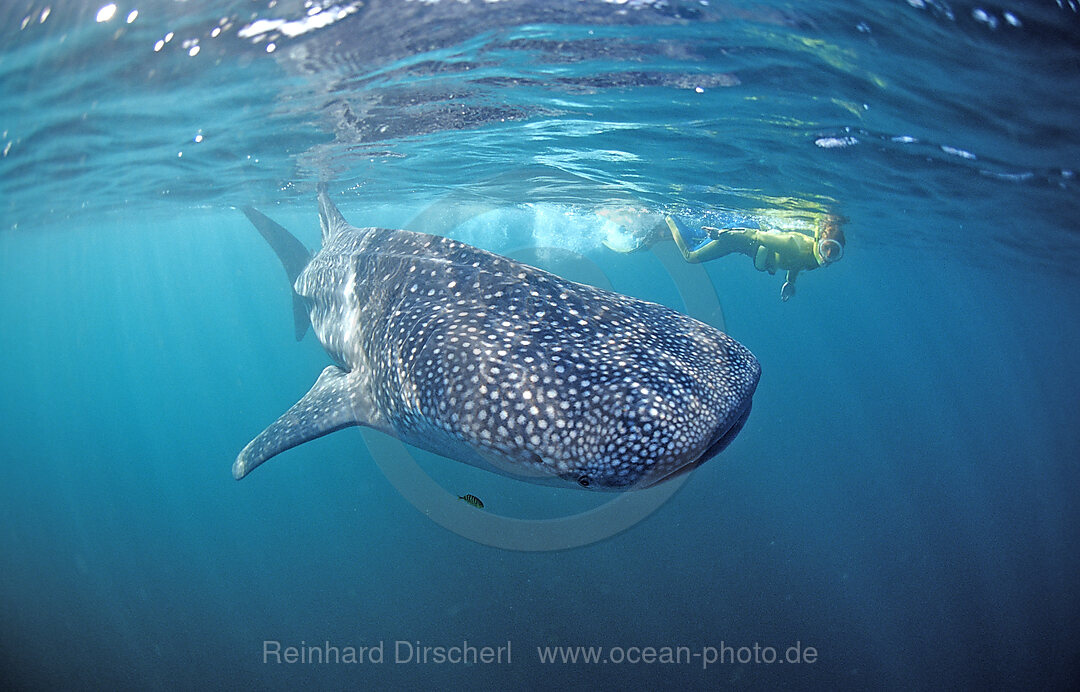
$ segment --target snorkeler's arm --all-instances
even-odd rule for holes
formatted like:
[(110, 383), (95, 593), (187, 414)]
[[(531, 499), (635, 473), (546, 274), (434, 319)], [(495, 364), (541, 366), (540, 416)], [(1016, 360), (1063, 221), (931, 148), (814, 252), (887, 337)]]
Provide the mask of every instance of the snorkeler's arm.
[(792, 270), (788, 270), (785, 282), (781, 289), (781, 300), (785, 302), (795, 295), (795, 280), (798, 274), (798, 270), (794, 269)]

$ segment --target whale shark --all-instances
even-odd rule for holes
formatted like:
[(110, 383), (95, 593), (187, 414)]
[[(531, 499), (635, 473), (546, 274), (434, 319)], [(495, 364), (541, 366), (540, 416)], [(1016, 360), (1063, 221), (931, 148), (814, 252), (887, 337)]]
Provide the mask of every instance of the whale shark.
[(435, 454), (526, 481), (605, 491), (625, 491), (649, 487), (692, 470), (723, 451), (747, 421), (761, 368), (749, 349), (719, 330), (664, 306), (583, 284), (449, 238), (405, 230), (351, 226), (335, 206), (324, 184), (317, 193), (322, 247), (313, 254), (287, 230), (251, 206), (241, 210), (273, 248), (292, 282), (295, 333), (299, 340), (310, 326), (331, 360), (308, 393), (241, 450), (231, 469), (237, 481), (280, 452), (347, 426), (367, 426)]

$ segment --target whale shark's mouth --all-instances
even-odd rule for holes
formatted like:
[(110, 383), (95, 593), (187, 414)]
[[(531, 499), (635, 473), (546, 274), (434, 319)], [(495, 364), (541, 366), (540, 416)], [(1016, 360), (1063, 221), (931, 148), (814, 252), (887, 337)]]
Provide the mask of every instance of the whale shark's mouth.
[(651, 487), (663, 482), (668, 481), (688, 473), (717, 455), (724, 450), (739, 433), (747, 420), (752, 406), (752, 399), (747, 404), (740, 415), (731, 426), (717, 436), (701, 455), (694, 460), (642, 487)]

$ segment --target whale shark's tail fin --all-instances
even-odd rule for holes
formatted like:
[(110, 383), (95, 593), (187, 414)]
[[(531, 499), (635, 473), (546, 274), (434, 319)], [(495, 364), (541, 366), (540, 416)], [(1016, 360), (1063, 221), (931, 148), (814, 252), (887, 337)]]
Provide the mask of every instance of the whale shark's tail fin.
[[(287, 230), (254, 208), (247, 206), (242, 211), (272, 248), (286, 271), (290, 282), (290, 287), (294, 285), (297, 278), (310, 261), (311, 255), (307, 248)], [(308, 310), (300, 296), (293, 289), (292, 295), (295, 337), (298, 342), (303, 338), (310, 323)]]
[(322, 232), (322, 243), (325, 248), (330, 239), (336, 236), (340, 231), (351, 227), (331, 200), (325, 182), (318, 185), (318, 195), (319, 215)]

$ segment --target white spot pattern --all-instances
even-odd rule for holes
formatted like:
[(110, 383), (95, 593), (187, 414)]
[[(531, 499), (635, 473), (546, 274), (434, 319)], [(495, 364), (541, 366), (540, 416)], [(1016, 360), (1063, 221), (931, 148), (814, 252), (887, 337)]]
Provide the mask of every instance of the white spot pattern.
[(744, 419), (761, 370), (753, 354), (724, 333), (668, 308), (584, 285), (450, 239), (405, 231), (366, 228), (344, 231), (331, 238), (297, 279), (295, 289), (309, 301), (314, 331), (335, 361), (347, 370), (366, 372), (362, 380), (371, 390), (358, 394), (404, 441), (465, 461), (498, 458), (506, 466), (520, 467), (524, 475), (540, 473), (605, 491), (647, 486), (713, 455)]

